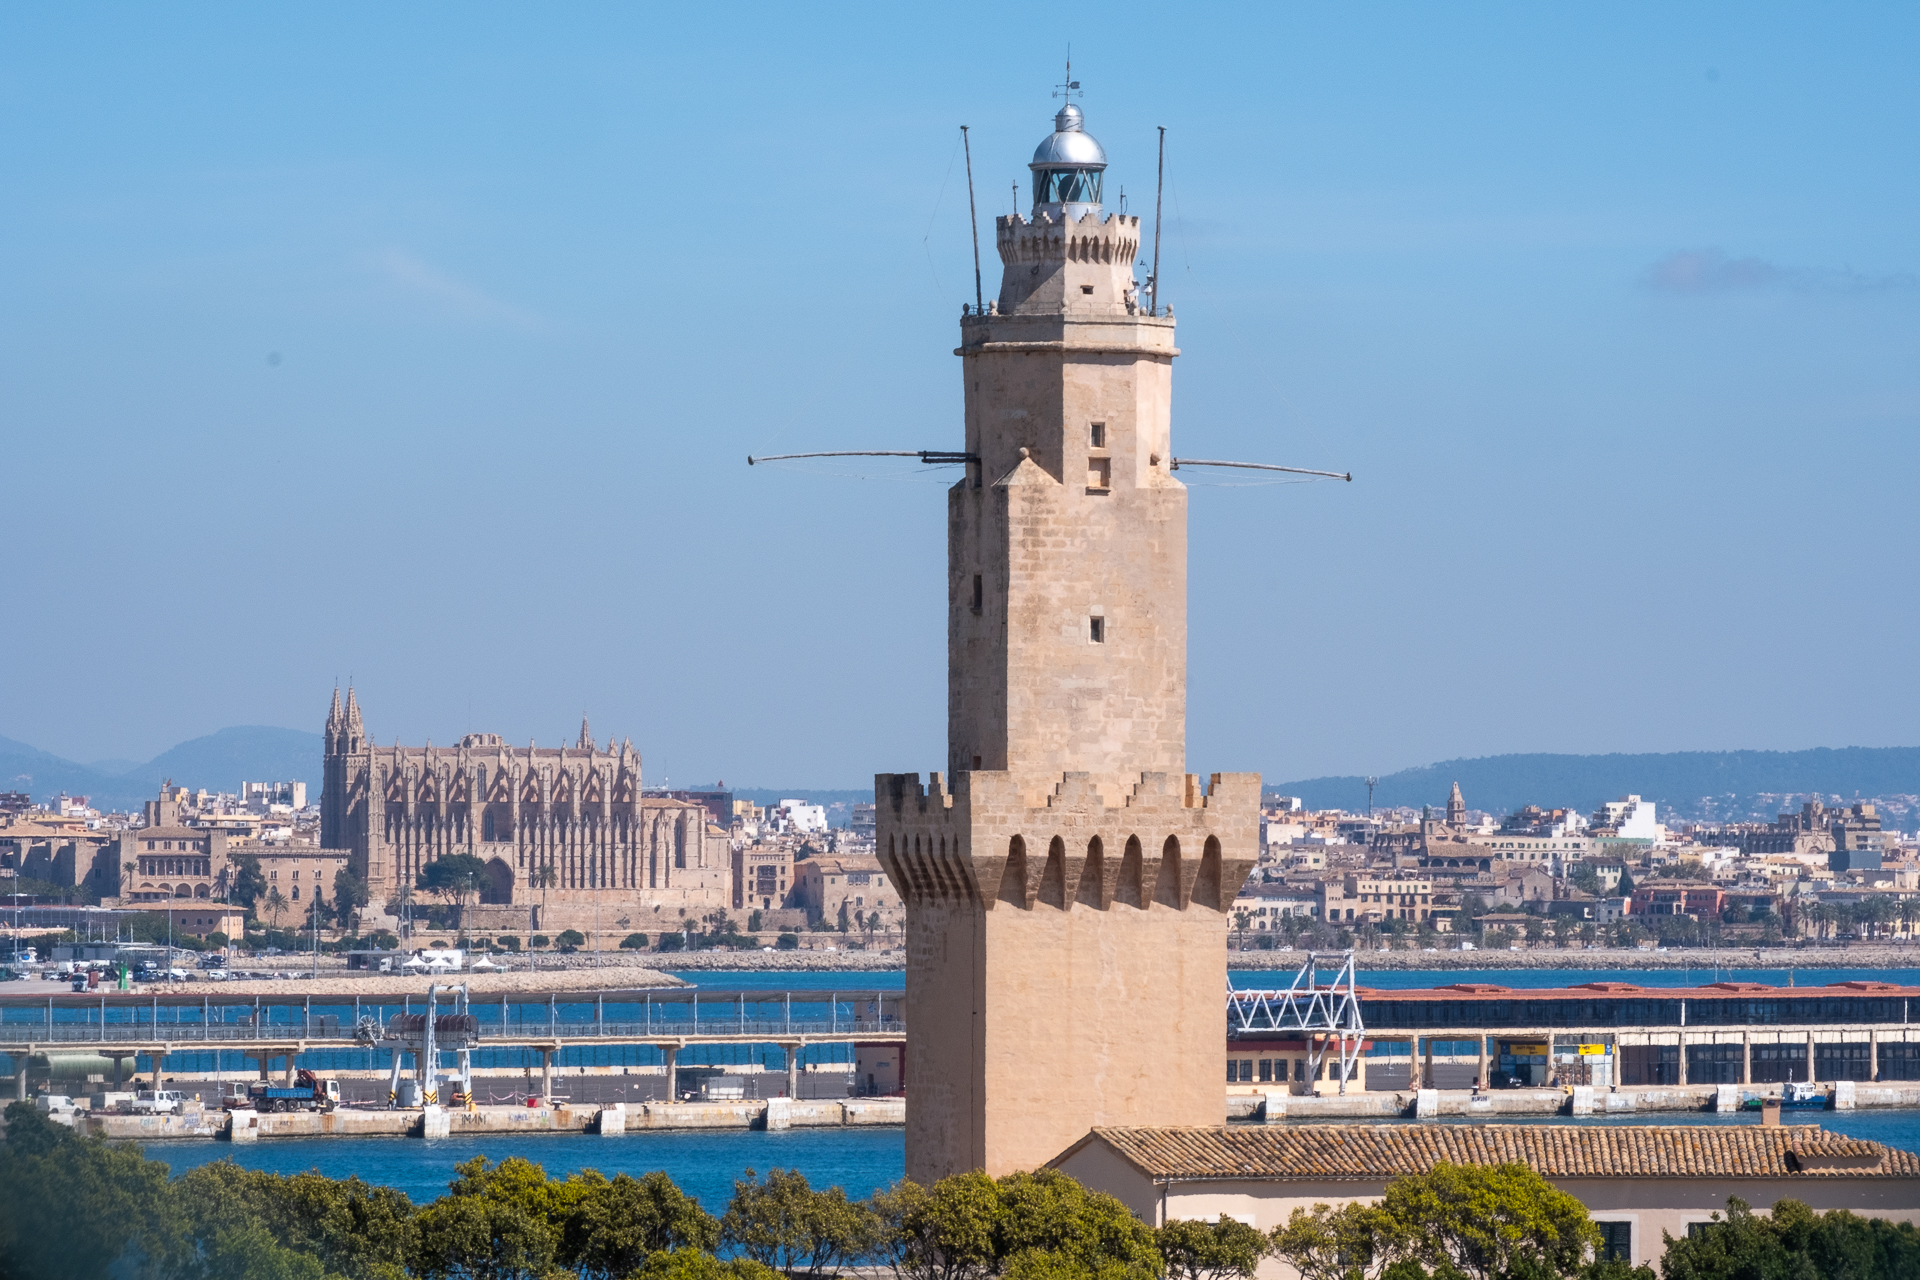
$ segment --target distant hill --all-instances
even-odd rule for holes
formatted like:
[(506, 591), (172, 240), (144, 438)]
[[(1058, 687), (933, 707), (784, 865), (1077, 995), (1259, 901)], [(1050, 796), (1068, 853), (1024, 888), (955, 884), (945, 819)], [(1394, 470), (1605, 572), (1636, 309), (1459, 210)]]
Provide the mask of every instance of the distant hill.
[[(1656, 802), (1661, 813), (1689, 819), (1747, 820), (1772, 817), (1781, 797), (1813, 793), (1850, 799), (1920, 795), (1920, 748), (1822, 748), (1790, 752), (1750, 751), (1591, 755), (1518, 754), (1447, 761), (1381, 776), (1373, 800), (1379, 807), (1445, 806), (1452, 783), (1458, 780), (1468, 807), (1502, 815), (1528, 804), (1593, 811), (1601, 802), (1631, 793)], [(1357, 775), (1267, 783), (1267, 792), (1300, 797), (1310, 807), (1361, 810), (1368, 804), (1365, 780)]]
[(0, 737), (0, 791), (17, 791), (30, 793), (37, 801), (47, 801), (60, 793), (93, 795), (95, 787), (108, 785), (111, 776), (81, 764), (65, 760), (18, 741)]
[(22, 743), (0, 737), (0, 790), (28, 791), (36, 801), (47, 802), (60, 793), (89, 796), (96, 809), (137, 810), (169, 778), (179, 785), (216, 791), (236, 791), (241, 781), (306, 781), (311, 799), (316, 801), (322, 778), (322, 736), (313, 732), (263, 726), (231, 727), (178, 745), (145, 763), (121, 768), (125, 762), (110, 762), (112, 770), (68, 761)]

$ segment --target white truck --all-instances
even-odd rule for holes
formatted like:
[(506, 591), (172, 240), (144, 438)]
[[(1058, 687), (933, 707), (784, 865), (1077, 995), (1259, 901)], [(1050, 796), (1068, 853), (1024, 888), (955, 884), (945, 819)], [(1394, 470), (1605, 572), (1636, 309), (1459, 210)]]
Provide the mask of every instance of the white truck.
[(188, 1095), (178, 1091), (159, 1090), (155, 1091), (141, 1091), (135, 1094), (130, 1109), (136, 1114), (178, 1114), (186, 1105)]

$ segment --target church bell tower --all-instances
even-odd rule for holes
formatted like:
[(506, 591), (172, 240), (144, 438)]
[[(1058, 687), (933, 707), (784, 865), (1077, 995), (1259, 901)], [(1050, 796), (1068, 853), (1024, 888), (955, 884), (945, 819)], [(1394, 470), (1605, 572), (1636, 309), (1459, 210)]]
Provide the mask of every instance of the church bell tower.
[(1171, 472), (1172, 315), (1143, 301), (1133, 282), (1140, 219), (1103, 208), (1106, 155), (1070, 101), (1031, 161), (1033, 210), (995, 220), (1003, 282), (988, 313), (961, 317), (967, 473), (948, 493), (948, 766), (945, 774), (876, 776), (878, 852), (907, 909), (907, 1176), (923, 1183), (973, 1168), (996, 1175), (1043, 1164), (1097, 1125), (1223, 1124), (1227, 912), (1257, 853), (1259, 782), (1257, 774), (1185, 775), (1186, 489)]

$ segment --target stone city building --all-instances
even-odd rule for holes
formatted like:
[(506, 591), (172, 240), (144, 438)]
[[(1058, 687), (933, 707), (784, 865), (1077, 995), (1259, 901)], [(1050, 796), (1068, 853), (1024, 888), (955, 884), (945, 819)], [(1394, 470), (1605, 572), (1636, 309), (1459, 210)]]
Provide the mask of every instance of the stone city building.
[(907, 909), (907, 995), (915, 1030), (907, 1046), (907, 1175), (924, 1184), (958, 1171), (1036, 1168), (1099, 1124), (1223, 1124), (1225, 1097), (1218, 1081), (1229, 908), (1258, 851), (1258, 775), (1217, 773), (1207, 784), (1185, 771), (1187, 491), (1173, 474), (1170, 429), (1174, 318), (1141, 305), (1132, 277), (1140, 219), (1101, 209), (1105, 154), (1069, 103), (1034, 156), (1033, 211), (996, 220), (1003, 279), (993, 307), (961, 318), (966, 472), (948, 493), (949, 744), (946, 774), (876, 776), (877, 853)]
[(325, 730), (320, 843), (349, 851), (349, 866), (367, 881), (374, 912), (414, 885), (433, 860), (455, 854), (472, 855), (486, 864), (478, 905), (466, 907), (466, 927), (507, 931), (575, 929), (607, 931), (660, 926), (729, 906), (729, 841), (699, 803), (643, 794), (640, 756), (629, 741), (597, 747), (584, 720), (575, 746), (511, 748), (496, 734), (468, 734), (452, 747), (376, 747), (366, 732), (355, 693), (350, 688), (344, 707), (336, 690)]

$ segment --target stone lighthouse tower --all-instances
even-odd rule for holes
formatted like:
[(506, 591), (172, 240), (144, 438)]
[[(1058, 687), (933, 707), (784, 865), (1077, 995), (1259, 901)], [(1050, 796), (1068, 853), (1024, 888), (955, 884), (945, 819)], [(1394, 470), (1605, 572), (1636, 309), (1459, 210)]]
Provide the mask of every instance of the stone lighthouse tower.
[(1033, 211), (996, 220), (1003, 276), (996, 304), (961, 321), (967, 473), (949, 492), (948, 769), (923, 785), (917, 773), (876, 776), (878, 854), (907, 906), (907, 1176), (923, 1182), (975, 1168), (996, 1174), (1042, 1165), (1096, 1125), (1223, 1124), (1227, 911), (1257, 852), (1259, 776), (1215, 773), (1206, 785), (1185, 771), (1186, 490), (1169, 470), (1173, 317), (1148, 313), (1133, 284), (1140, 219), (1103, 210), (1105, 154), (1069, 103), (1033, 157)]

